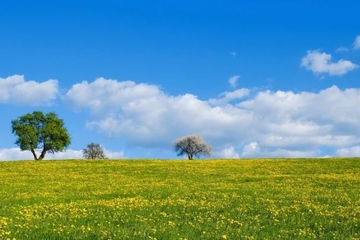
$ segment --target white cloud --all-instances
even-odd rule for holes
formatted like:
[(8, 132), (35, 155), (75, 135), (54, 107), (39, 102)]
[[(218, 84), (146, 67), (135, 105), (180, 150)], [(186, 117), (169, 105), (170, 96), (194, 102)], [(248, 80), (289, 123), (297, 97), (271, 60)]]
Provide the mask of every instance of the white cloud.
[(297, 150), (281, 149), (277, 149), (273, 151), (268, 151), (262, 152), (262, 157), (268, 157), (287, 158), (299, 158), (314, 157), (318, 155), (319, 153), (318, 151), (304, 150)]
[(306, 68), (306, 69), (311, 71), (316, 74), (326, 74), (326, 73), (330, 75), (343, 75), (350, 71), (354, 70), (355, 69), (359, 66), (355, 64), (350, 61), (342, 59), (341, 59), (336, 62), (331, 62), (331, 60), (332, 56), (330, 54), (319, 52), (318, 50), (314, 50), (312, 51), (307, 51), (307, 55), (303, 57), (301, 62), (301, 66)]
[(169, 146), (173, 140), (183, 135), (195, 133), (201, 128), (200, 134), (213, 137), (225, 134), (216, 130), (220, 128), (230, 134), (241, 130), (242, 126), (235, 131), (230, 127), (236, 122), (240, 121), (250, 123), (251, 120), (247, 114), (240, 114), (244, 110), (231, 107), (213, 107), (206, 101), (199, 100), (196, 96), (189, 94), (182, 95), (174, 97), (165, 95), (157, 86), (142, 84), (136, 84), (130, 81), (124, 82), (117, 82), (113, 80), (107, 80), (100, 78), (91, 83), (84, 82), (76, 85), (66, 94), (66, 101), (77, 108), (83, 108), (90, 109), (93, 117), (88, 123), (88, 126), (100, 128), (103, 131), (112, 136), (122, 135), (127, 139), (129, 144), (151, 146)]
[(11, 103), (20, 105), (39, 106), (47, 106), (52, 104), (54, 100), (58, 97), (59, 93), (58, 85), (58, 81), (51, 79), (41, 83), (34, 81), (25, 81), (24, 76), (20, 75), (15, 75), (5, 78), (0, 78), (0, 103)]
[(236, 149), (228, 146), (235, 146), (243, 149), (240, 157), (275, 157), (279, 156), (290, 157), (302, 157), (324, 155), (320, 150), (323, 146), (336, 149), (349, 147), (360, 142), (360, 111), (355, 111), (360, 101), (360, 89), (355, 88), (342, 90), (335, 86), (323, 90), (319, 92), (304, 92), (296, 93), (289, 91), (261, 91), (246, 99), (236, 98), (245, 94), (249, 89), (222, 94), (218, 99), (202, 100), (195, 96), (190, 94), (175, 96), (169, 96), (162, 92), (158, 86), (143, 84), (137, 84), (130, 81), (122, 82), (100, 78), (91, 83), (83, 82), (72, 87), (66, 95), (66, 101), (77, 108), (90, 110), (91, 116), (88, 122), (88, 126), (94, 127), (111, 136), (125, 138), (130, 146), (152, 147), (169, 149), (174, 139), (188, 134), (199, 133), (214, 147), (214, 152), (220, 156), (237, 156)]
[[(126, 81), (120, 82), (110, 79), (99, 78), (91, 83), (84, 81), (82, 83), (76, 84), (67, 92), (66, 99), (71, 101), (71, 102), (75, 108), (90, 108), (94, 113), (99, 114), (103, 112), (116, 111), (123, 108), (128, 108), (132, 106), (126, 104), (131, 104), (140, 105), (146, 103), (143, 101), (159, 101), (153, 97), (163, 94), (157, 86), (140, 83), (139, 85), (132, 81)], [(106, 108), (111, 106), (111, 109)]]
[[(29, 151), (21, 151), (20, 148), (10, 148), (6, 149), (0, 149), (0, 161), (27, 160), (32, 160), (34, 159), (32, 153)], [(77, 150), (67, 149), (66, 151), (62, 152), (58, 152), (53, 154), (49, 153), (46, 154), (44, 160), (68, 159), (83, 159), (83, 154), (82, 150)], [(110, 159), (119, 159), (124, 158), (124, 154), (123, 151), (117, 152), (115, 152), (108, 150), (104, 148), (105, 155)]]
[(239, 153), (237, 153), (234, 147), (228, 147), (223, 149), (218, 153), (213, 154), (216, 155), (217, 158), (222, 158), (231, 159), (238, 158), (240, 157)]
[[(341, 90), (336, 86), (332, 86), (317, 93), (307, 92), (295, 93), (291, 91), (278, 91), (274, 92), (268, 91), (264, 91), (260, 92), (252, 99), (239, 103), (240, 107), (250, 110), (260, 118), (264, 120), (269, 118), (268, 122), (274, 124), (281, 122), (281, 127), (287, 128), (286, 131), (290, 131), (286, 123), (290, 122), (303, 128), (305, 123), (309, 129), (310, 127), (313, 134), (315, 126), (321, 127), (322, 131), (326, 130), (328, 131), (341, 124), (359, 123), (360, 112), (354, 110), (360, 101), (360, 88), (352, 88)], [(293, 132), (295, 126), (291, 126)], [(315, 134), (319, 134), (318, 130)]]
[[(9, 148), (7, 149), (0, 149), (0, 160), (32, 160), (34, 159), (32, 153), (29, 151), (21, 151), (20, 148)], [(63, 152), (54, 153), (54, 154), (47, 153), (45, 157), (45, 160), (56, 159), (79, 159), (83, 158), (82, 155), (82, 150), (72, 150), (70, 149)]]
[[(305, 149), (312, 148), (312, 146), (322, 146), (320, 145), (337, 147), (338, 146), (345, 146), (353, 143), (359, 140), (357, 136), (351, 136), (347, 135), (343, 136), (335, 136), (330, 134), (323, 136), (316, 135), (316, 133), (307, 135), (310, 137), (300, 136), (295, 134), (291, 136), (284, 136), (280, 134), (270, 134), (266, 135), (261, 139), (261, 143), (267, 146), (272, 147), (292, 147), (292, 148), (296, 147), (301, 148), (301, 147)], [(299, 127), (298, 125), (294, 127)]]
[(210, 99), (209, 102), (210, 104), (219, 106), (220, 105), (224, 105), (230, 102), (230, 101), (237, 100), (241, 99), (248, 95), (249, 95), (250, 91), (249, 89), (243, 88), (242, 89), (238, 89), (234, 91), (230, 92), (225, 92), (220, 94), (219, 97), (219, 98), (214, 99)]
[(360, 35), (358, 36), (357, 36), (354, 42), (354, 49), (356, 50), (360, 49)]
[[(83, 151), (81, 150), (75, 150), (69, 149), (63, 152), (58, 152), (53, 154), (49, 154), (49, 152), (46, 156), (45, 159), (51, 160), (52, 159), (83, 159)], [(103, 147), (104, 152), (107, 158), (112, 159), (120, 159), (124, 158), (124, 152), (122, 151), (118, 152), (114, 152)]]
[(246, 145), (245, 145), (241, 154), (241, 157), (246, 158), (276, 158), (274, 157), (283, 158), (305, 157), (314, 157), (318, 155), (320, 151), (316, 150), (308, 149), (303, 149), (283, 148), (283, 146), (279, 147), (274, 147), (268, 146), (264, 143), (265, 148), (261, 148), (259, 144), (256, 142), (252, 142)]
[(257, 142), (252, 142), (244, 146), (243, 150), (241, 155), (244, 157), (252, 157), (257, 156), (260, 152), (260, 148)]
[(22, 151), (18, 148), (10, 148), (8, 149), (0, 149), (0, 160), (29, 160), (33, 159), (33, 157), (30, 151)]
[(262, 158), (260, 157), (266, 158), (281, 157), (286, 158), (286, 157), (290, 158), (297, 157), (313, 157), (318, 155), (318, 151), (314, 150), (305, 150), (307, 149), (301, 150), (281, 148), (272, 148), (268, 146), (267, 147), (266, 149), (261, 149), (258, 143), (256, 142), (252, 142), (246, 145), (245, 145), (241, 154), (242, 157), (247, 158)]
[(340, 47), (335, 51), (338, 52), (347, 52), (350, 50), (348, 48), (344, 47)]
[(110, 159), (120, 159), (125, 158), (124, 152), (122, 151), (118, 152), (114, 152), (104, 148), (104, 152), (107, 158)]
[(83, 155), (82, 150), (77, 150), (67, 149), (66, 151), (54, 153), (55, 154), (48, 153), (46, 154), (45, 159), (46, 160), (63, 159), (82, 159), (83, 157)]
[(230, 77), (228, 81), (230, 85), (234, 88), (236, 87), (239, 79), (240, 79), (240, 75), (236, 75), (231, 77)]
[(360, 157), (360, 144), (359, 146), (355, 146), (346, 148), (341, 148), (337, 150), (336, 149), (336, 154), (337, 156), (346, 157)]

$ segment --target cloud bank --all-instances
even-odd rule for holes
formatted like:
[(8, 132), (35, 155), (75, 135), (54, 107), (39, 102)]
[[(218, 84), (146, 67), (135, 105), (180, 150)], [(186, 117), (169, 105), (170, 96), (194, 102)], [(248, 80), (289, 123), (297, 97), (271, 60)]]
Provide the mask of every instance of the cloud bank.
[[(174, 139), (190, 134), (201, 134), (214, 148), (214, 157), (234, 158), (259, 157), (302, 157), (325, 156), (323, 149), (327, 149), (326, 155), (343, 156), (358, 156), (360, 147), (360, 111), (356, 111), (360, 102), (360, 88), (339, 89), (336, 85), (317, 92), (269, 91), (261, 91), (243, 88), (221, 93), (216, 98), (202, 99), (190, 93), (174, 96), (166, 94), (159, 86), (131, 81), (120, 81), (112, 79), (98, 78), (91, 82), (84, 81), (73, 85), (60, 99), (77, 111), (69, 112), (68, 118), (76, 117), (80, 110), (85, 110), (84, 124), (89, 128), (116, 139), (125, 139), (128, 147), (136, 147), (169, 150)], [(57, 80), (49, 80), (45, 82), (25, 81), (23, 76), (15, 75), (7, 78), (0, 78), (1, 103), (35, 105), (52, 104), (59, 96)], [(33, 159), (30, 152), (21, 152), (18, 148), (0, 149), (0, 160)], [(66, 152), (46, 155), (48, 159), (82, 158), (82, 150), (70, 150)], [(104, 149), (108, 158), (124, 158), (124, 152), (114, 152)], [(28, 87), (27, 95), (21, 91)]]
[[(13, 160), (33, 160), (32, 152), (28, 151), (21, 151), (19, 148), (15, 147), (17, 148), (0, 149), (0, 161)], [(81, 159), (83, 158), (83, 154), (82, 150), (75, 150), (69, 149), (63, 152), (58, 152), (53, 154), (47, 153), (45, 157), (45, 160), (52, 160), (73, 159)], [(110, 159), (120, 159), (124, 158), (124, 152), (120, 151), (121, 152), (115, 152), (108, 150), (104, 148), (105, 155)]]
[(341, 90), (336, 85), (318, 92), (262, 91), (249, 95), (251, 89), (238, 89), (220, 94), (218, 98), (206, 100), (202, 100), (191, 94), (185, 94), (177, 96), (170, 96), (163, 92), (158, 86), (128, 81), (121, 81), (99, 78), (92, 82), (84, 82), (74, 85), (66, 94), (65, 101), (78, 109), (85, 109), (91, 112), (90, 118), (87, 123), (88, 127), (98, 129), (107, 135), (115, 137), (120, 136), (124, 137), (130, 146), (136, 146), (164, 148), (168, 149), (174, 139), (188, 134), (199, 133), (213, 146), (216, 156), (231, 157), (256, 157), (260, 156), (277, 157), (300, 157), (321, 156), (321, 147), (334, 148), (334, 155), (345, 152), (339, 149), (352, 149), (360, 143), (360, 111), (355, 111), (360, 101), (360, 89), (352, 88)]

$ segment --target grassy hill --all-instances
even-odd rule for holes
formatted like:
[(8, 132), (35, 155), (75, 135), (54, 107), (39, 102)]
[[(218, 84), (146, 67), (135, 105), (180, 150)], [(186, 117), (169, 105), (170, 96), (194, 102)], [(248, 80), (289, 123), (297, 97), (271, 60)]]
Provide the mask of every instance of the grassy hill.
[(282, 159), (175, 161), (145, 160), (106, 160), (92, 161), (84, 160), (0, 162), (0, 239), (204, 239), (360, 239), (360, 158), (341, 159)]

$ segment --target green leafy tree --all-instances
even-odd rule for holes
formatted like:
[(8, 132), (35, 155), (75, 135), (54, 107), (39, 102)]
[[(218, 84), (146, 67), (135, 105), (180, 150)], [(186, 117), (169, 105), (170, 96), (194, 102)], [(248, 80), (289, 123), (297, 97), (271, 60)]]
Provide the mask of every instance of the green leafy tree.
[[(12, 126), (12, 133), (18, 137), (15, 142), (19, 147), (22, 151), (27, 150), (31, 151), (35, 160), (42, 160), (47, 152), (53, 153), (57, 152), (64, 151), (67, 146), (70, 145), (71, 140), (66, 128), (64, 126), (64, 122), (53, 112), (45, 114), (40, 111), (33, 111), (35, 112), (26, 114), (11, 122)], [(37, 156), (36, 151), (34, 151), (38, 149), (42, 150), (39, 156)]]
[(178, 157), (186, 154), (189, 160), (191, 160), (196, 156), (204, 155), (209, 156), (211, 155), (211, 146), (206, 143), (202, 138), (200, 135), (188, 135), (176, 140), (174, 143), (174, 150), (178, 153)]
[(94, 143), (91, 143), (87, 145), (87, 148), (83, 149), (83, 154), (84, 158), (89, 159), (105, 159), (107, 158), (102, 147), (98, 144)]

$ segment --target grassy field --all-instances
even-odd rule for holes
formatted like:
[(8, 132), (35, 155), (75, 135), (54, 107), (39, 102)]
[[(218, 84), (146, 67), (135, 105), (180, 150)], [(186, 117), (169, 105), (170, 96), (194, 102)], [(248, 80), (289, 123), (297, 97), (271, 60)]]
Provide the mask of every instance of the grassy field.
[(217, 160), (189, 161), (127, 160), (118, 161), (112, 160), (91, 161), (83, 160), (0, 162), (0, 239), (171, 239), (360, 239), (360, 159), (347, 159), (319, 159)]

